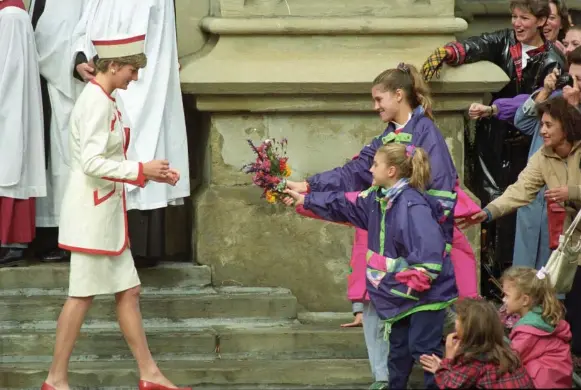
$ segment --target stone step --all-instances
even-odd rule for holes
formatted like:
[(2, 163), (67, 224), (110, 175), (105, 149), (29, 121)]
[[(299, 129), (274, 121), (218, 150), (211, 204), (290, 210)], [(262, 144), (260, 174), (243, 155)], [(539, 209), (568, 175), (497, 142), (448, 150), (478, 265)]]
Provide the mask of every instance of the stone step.
[[(217, 289), (207, 288), (144, 289), (141, 298), (141, 310), (143, 318), (165, 318), (170, 319), (255, 317), (277, 319), (294, 319), (297, 315), (297, 300), (287, 289), (277, 288), (255, 288), (226, 287)], [(20, 290), (0, 290), (0, 321), (24, 322), (39, 321), (56, 321), (66, 297), (65, 289), (22, 289)], [(116, 318), (114, 296), (100, 296), (95, 298), (87, 316), (88, 319), (115, 321)]]
[[(34, 288), (51, 289), (68, 288), (69, 268), (68, 264), (34, 264), (24, 267), (20, 267), (0, 268), (0, 288), (5, 289)], [(143, 286), (157, 288), (166, 288), (179, 287), (183, 288), (192, 287), (202, 287), (211, 285), (211, 269), (207, 266), (197, 266), (187, 263), (163, 263), (154, 268), (140, 269), (138, 271)]]
[[(365, 359), (367, 354), (361, 328), (345, 329), (315, 325), (306, 325), (277, 321), (259, 321), (248, 319), (231, 326), (225, 320), (196, 324), (196, 320), (188, 320), (189, 327), (184, 323), (173, 325), (161, 320), (149, 320), (144, 323), (151, 351), (155, 354), (195, 355), (199, 358), (247, 359), (315, 359), (348, 358)], [(52, 355), (56, 322), (51, 322), (35, 329), (22, 329), (18, 326), (6, 326), (0, 329), (0, 350), (3, 356), (3, 362), (14, 361), (41, 361)], [(84, 327), (75, 346), (73, 360), (85, 360), (93, 358), (130, 358), (131, 354), (115, 322), (93, 322), (90, 327)]]
[[(270, 385), (275, 385), (286, 389), (299, 386), (327, 386), (324, 388), (334, 388), (339, 385), (345, 388), (364, 388), (370, 384), (370, 370), (368, 361), (364, 359), (281, 360), (243, 360), (239, 361), (215, 359), (211, 361), (179, 360), (169, 356), (168, 360), (158, 359), (159, 365), (167, 377), (177, 384), (193, 386), (212, 386), (233, 388), (234, 385), (258, 388)], [(96, 388), (126, 386), (136, 386), (138, 379), (136, 364), (133, 360), (113, 360), (109, 361), (93, 361), (71, 362), (69, 373), (69, 382), (73, 387)], [(45, 379), (50, 362), (43, 363), (0, 363), (0, 383), (3, 389), (38, 388)]]

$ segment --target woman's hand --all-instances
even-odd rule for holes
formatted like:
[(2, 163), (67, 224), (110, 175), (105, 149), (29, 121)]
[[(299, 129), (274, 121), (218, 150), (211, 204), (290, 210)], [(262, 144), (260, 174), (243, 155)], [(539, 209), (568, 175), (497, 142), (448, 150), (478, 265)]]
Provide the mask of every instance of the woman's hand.
[(426, 82), (429, 82), (434, 76), (439, 79), (441, 69), (448, 56), (447, 52), (445, 47), (440, 47), (433, 52), (424, 63), (422, 66), (422, 70), (421, 72), (423, 77)]
[(79, 74), (83, 79), (86, 83), (94, 78), (94, 74), (95, 68), (93, 63), (92, 60), (88, 63), (82, 63), (76, 66), (76, 69)]
[(171, 185), (171, 186), (175, 186), (180, 179), (180, 174), (178, 170), (171, 167), (168, 171), (166, 178), (165, 183)]
[(484, 222), (488, 219), (488, 214), (483, 210), (482, 210), (477, 213), (476, 213), (469, 217), (461, 218), (456, 218), (455, 221), (458, 227), (463, 229), (469, 227), (473, 225), (480, 224)]
[(448, 359), (452, 359), (455, 357), (458, 350), (459, 346), (460, 343), (456, 332), (453, 332), (448, 335), (446, 339), (446, 347), (445, 345), (446, 350), (445, 357)]
[(556, 67), (555, 69), (545, 77), (543, 84), (543, 89), (550, 94), (551, 93), (556, 89), (556, 85), (558, 78), (560, 74), (560, 70)]
[(166, 160), (153, 160), (143, 164), (143, 173), (147, 179), (153, 180), (159, 182), (166, 182), (170, 168), (169, 167), (169, 162)]
[(554, 202), (561, 203), (566, 201), (569, 200), (568, 188), (567, 186), (563, 186), (557, 188), (549, 189), (545, 192), (544, 196), (546, 200), (551, 200)]
[(290, 196), (288, 197), (287, 197), (282, 200), (284, 204), (288, 206), (292, 206), (293, 204), (296, 206), (305, 204), (304, 203), (305, 196), (296, 191), (291, 190), (286, 188), (283, 192), (288, 195)]
[(439, 357), (434, 354), (430, 355), (426, 355), (424, 354), (425, 355), (421, 355), (419, 360), (422, 367), (425, 371), (435, 374), (438, 369), (440, 368), (441, 360)]
[(468, 112), (470, 119), (477, 119), (485, 117), (489, 117), (492, 113), (492, 107), (490, 106), (485, 105), (477, 103), (472, 103), (470, 107)]
[(299, 193), (304, 193), (308, 191), (308, 185), (306, 181), (300, 182), (289, 181), (287, 180), (286, 184), (288, 189)]

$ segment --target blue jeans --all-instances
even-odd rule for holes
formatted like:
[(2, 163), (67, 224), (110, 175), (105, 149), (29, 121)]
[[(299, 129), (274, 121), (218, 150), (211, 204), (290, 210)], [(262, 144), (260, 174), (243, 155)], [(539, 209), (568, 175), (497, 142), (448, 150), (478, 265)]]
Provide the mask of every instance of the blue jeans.
[[(446, 310), (439, 310), (437, 311), (421, 311), (410, 315), (393, 324), (389, 338), (390, 342), (388, 359), (389, 385), (389, 389), (406, 389), (409, 377), (413, 368), (414, 362), (419, 362), (419, 357), (424, 354), (442, 356), (442, 342), (443, 330), (446, 314)], [(436, 389), (438, 388), (435, 382), (434, 375), (426, 371), (424, 373), (424, 384), (426, 389)]]

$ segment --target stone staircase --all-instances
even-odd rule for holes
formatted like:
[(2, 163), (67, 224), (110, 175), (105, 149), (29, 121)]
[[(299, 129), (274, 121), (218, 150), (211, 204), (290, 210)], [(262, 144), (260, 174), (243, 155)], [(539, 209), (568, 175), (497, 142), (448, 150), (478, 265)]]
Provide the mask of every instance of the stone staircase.
[[(207, 389), (366, 389), (372, 381), (361, 329), (339, 329), (338, 323), (351, 317), (298, 312), (297, 300), (288, 290), (277, 288), (211, 287), (211, 272), (208, 267), (185, 264), (167, 264), (154, 269), (140, 270), (140, 276), (144, 287), (141, 303), (145, 326), (152, 353), (168, 377), (177, 384)], [(15, 389), (38, 388), (46, 376), (51, 359), (57, 319), (66, 295), (68, 267), (64, 265), (35, 265), (29, 267), (0, 269), (0, 389)], [(135, 388), (138, 380), (136, 365), (116, 323), (114, 297), (97, 297), (94, 302), (75, 348), (70, 367), (70, 384), (76, 388)]]

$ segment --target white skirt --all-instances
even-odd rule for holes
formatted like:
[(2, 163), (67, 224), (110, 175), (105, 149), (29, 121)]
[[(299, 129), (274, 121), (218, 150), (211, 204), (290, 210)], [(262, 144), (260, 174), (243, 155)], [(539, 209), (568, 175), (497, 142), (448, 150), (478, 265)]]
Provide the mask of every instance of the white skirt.
[(135, 267), (133, 258), (130, 249), (128, 248), (118, 256), (97, 255), (75, 252), (71, 253), (70, 267), (69, 288), (68, 295), (72, 297), (88, 297), (97, 295), (112, 294), (118, 293), (140, 285), (140, 280)]

